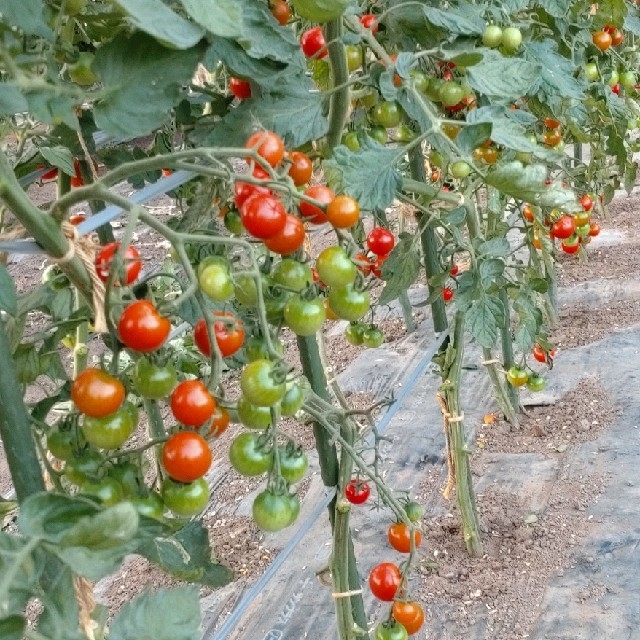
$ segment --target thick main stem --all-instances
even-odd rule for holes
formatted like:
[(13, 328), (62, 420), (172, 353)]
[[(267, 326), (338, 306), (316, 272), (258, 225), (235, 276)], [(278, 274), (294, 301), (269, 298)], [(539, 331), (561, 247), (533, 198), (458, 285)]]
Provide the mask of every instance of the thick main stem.
[(341, 39), (343, 32), (342, 18), (338, 18), (327, 23), (325, 28), (327, 41), (329, 42), (328, 49), (334, 87), (341, 87), (334, 90), (331, 96), (329, 115), (329, 129), (327, 135), (327, 148), (329, 155), (340, 142), (345, 121), (348, 115), (350, 91), (348, 83), (349, 75), (345, 47)]

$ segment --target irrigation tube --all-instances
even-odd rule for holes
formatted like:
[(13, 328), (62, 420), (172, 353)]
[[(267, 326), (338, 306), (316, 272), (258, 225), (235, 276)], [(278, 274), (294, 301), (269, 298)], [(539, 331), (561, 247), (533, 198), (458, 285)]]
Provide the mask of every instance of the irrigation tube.
[[(335, 494), (335, 490), (329, 490), (326, 495), (322, 498), (288, 543), (282, 550), (265, 572), (242, 597), (218, 631), (212, 636), (207, 635), (211, 626), (216, 625), (214, 620), (204, 631), (203, 640), (225, 640), (236, 627), (246, 609), (263, 590), (320, 516), (325, 511)], [(435, 341), (422, 357), (403, 383), (402, 389), (380, 420), (377, 426), (379, 433), (384, 432), (411, 392), (448, 335), (447, 330), (438, 335)]]

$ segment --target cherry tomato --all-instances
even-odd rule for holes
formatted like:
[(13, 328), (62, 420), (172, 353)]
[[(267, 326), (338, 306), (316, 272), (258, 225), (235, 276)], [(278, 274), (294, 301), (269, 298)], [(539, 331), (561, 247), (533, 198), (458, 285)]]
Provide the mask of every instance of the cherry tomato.
[(212, 458), (211, 451), (205, 439), (199, 434), (193, 431), (184, 430), (173, 434), (164, 444), (162, 450), (162, 463), (167, 473), (173, 480), (185, 483), (192, 482), (204, 476), (211, 466)]
[(308, 183), (312, 176), (313, 170), (313, 164), (308, 155), (300, 151), (293, 151), (288, 154), (288, 158), (291, 163), (288, 173), (296, 186), (301, 186)]
[[(275, 133), (270, 131), (257, 131), (249, 137), (245, 145), (247, 149), (256, 148), (258, 155), (262, 157), (271, 167), (275, 167), (282, 161), (285, 151), (284, 143), (281, 137)], [(247, 158), (247, 162), (251, 164), (251, 158)]]
[(516, 387), (520, 387), (526, 384), (528, 380), (529, 376), (526, 370), (516, 365), (510, 367), (506, 374), (507, 379), (510, 384)]
[(143, 484), (140, 478), (140, 469), (136, 464), (129, 462), (120, 462), (107, 467), (107, 475), (117, 480), (122, 487), (125, 496), (130, 496), (138, 493), (141, 489)]
[(271, 4), (271, 12), (274, 17), (278, 23), (282, 26), (287, 25), (291, 16), (291, 10), (288, 4), (285, 0), (274, 0)]
[(366, 325), (360, 322), (356, 321), (355, 322), (351, 322), (345, 330), (345, 337), (349, 343), (355, 346), (359, 346), (363, 344), (364, 340), (364, 333), (366, 329)]
[(587, 211), (578, 212), (573, 214), (574, 222), (576, 226), (576, 230), (582, 226), (588, 225), (590, 221), (590, 213)]
[(116, 449), (122, 446), (129, 438), (137, 426), (137, 410), (132, 404), (127, 402), (114, 412), (102, 417), (93, 417), (86, 415), (83, 420), (82, 427), (82, 433), (87, 442), (100, 449)]
[(322, 281), (327, 285), (331, 287), (341, 287), (353, 283), (357, 275), (357, 267), (343, 248), (336, 245), (323, 249), (318, 256), (315, 267)]
[(248, 477), (257, 476), (267, 472), (271, 467), (273, 463), (273, 452), (270, 446), (266, 445), (261, 436), (252, 433), (244, 432), (235, 437), (231, 443), (229, 450), (229, 459), (232, 467), (240, 474)]
[(87, 368), (82, 371), (73, 382), (71, 388), (71, 398), (80, 412), (89, 416), (99, 418), (115, 412), (123, 403), (125, 396), (125, 389), (123, 384), (116, 378), (97, 368)]
[(452, 277), (455, 277), (459, 272), (459, 266), (456, 264), (454, 264), (450, 269), (450, 271), (449, 272)]
[(580, 199), (580, 203), (584, 210), (585, 211), (590, 212), (593, 207), (594, 203), (593, 200), (589, 194), (584, 194)]
[[(394, 549), (402, 553), (409, 553), (411, 549), (411, 533), (405, 522), (395, 522), (390, 525), (387, 532), (388, 541)], [(422, 543), (422, 535), (420, 531), (416, 530), (413, 533), (413, 538), (416, 548)]]
[(575, 222), (572, 216), (568, 215), (564, 215), (552, 225), (551, 232), (553, 236), (559, 239), (566, 239), (572, 236), (575, 230)]
[(198, 427), (210, 419), (214, 412), (216, 405), (215, 401), (202, 381), (197, 380), (187, 380), (179, 383), (171, 395), (170, 402), (172, 412), (177, 421), (188, 426)]
[(248, 198), (243, 204), (240, 210), (241, 218), (243, 224), (248, 233), (257, 238), (265, 240), (272, 237), (282, 232), (287, 220), (287, 214), (283, 204), (279, 199), (272, 195), (260, 193), (255, 193)]
[(597, 64), (593, 62), (586, 64), (584, 70), (586, 79), (590, 82), (595, 82), (600, 76)]
[(612, 44), (612, 36), (604, 30), (600, 30), (592, 33), (592, 42), (600, 51), (604, 51), (608, 49)]
[(363, 345), (368, 348), (375, 348), (380, 347), (383, 343), (385, 338), (382, 330), (375, 326), (370, 326), (366, 328), (363, 334)]
[(354, 199), (346, 195), (338, 195), (327, 205), (326, 216), (330, 224), (336, 228), (348, 228), (353, 226), (359, 220), (360, 214), (360, 210), (359, 203)]
[(240, 100), (244, 100), (250, 98), (252, 94), (252, 91), (250, 82), (232, 76), (229, 80), (229, 90), (236, 98)]
[(64, 476), (74, 485), (81, 485), (91, 479), (96, 479), (100, 468), (103, 462), (103, 458), (99, 451), (95, 449), (88, 449), (83, 451), (78, 455), (76, 455), (66, 462), (64, 468)]
[(395, 564), (389, 562), (385, 562), (379, 564), (372, 569), (369, 575), (369, 584), (372, 594), (377, 598), (383, 601), (392, 601), (401, 582), (401, 575), (399, 569)]
[(384, 263), (389, 256), (377, 256), (373, 262), (371, 266), (371, 273), (377, 278), (382, 278), (382, 268)]
[(523, 215), (528, 222), (533, 222), (534, 220), (534, 215), (533, 210), (530, 204), (525, 204), (522, 210)]
[(467, 177), (471, 172), (472, 167), (465, 161), (460, 160), (452, 163), (449, 168), (449, 171), (452, 176), (457, 179), (463, 179)]
[(156, 491), (152, 491), (145, 495), (131, 495), (128, 499), (136, 509), (139, 515), (148, 518), (159, 520), (163, 518), (165, 507), (165, 505), (160, 495)]
[(239, 419), (242, 424), (248, 428), (261, 430), (266, 428), (271, 425), (272, 419), (271, 411), (272, 407), (266, 406), (257, 406), (249, 402), (242, 396), (237, 402), (236, 411)]
[(198, 270), (198, 281), (200, 288), (208, 298), (217, 302), (225, 302), (231, 299), (234, 294), (234, 286), (227, 264), (219, 263), (215, 263)]
[(533, 349), (532, 352), (534, 359), (542, 363), (547, 363), (547, 356), (546, 352), (540, 345), (536, 344)]
[(363, 59), (363, 52), (361, 47), (356, 45), (347, 45), (345, 49), (347, 57), (347, 62), (348, 68), (350, 72), (354, 72), (362, 67)]
[(508, 53), (516, 51), (520, 46), (522, 42), (522, 34), (520, 30), (516, 27), (507, 27), (503, 30), (502, 39), (502, 44), (504, 48)]
[(225, 213), (224, 218), (224, 225), (227, 230), (233, 235), (240, 236), (244, 231), (244, 227), (242, 223), (240, 213), (235, 209), (231, 209)]
[(289, 327), (296, 335), (307, 336), (314, 335), (322, 326), (326, 318), (326, 313), (323, 299), (319, 297), (307, 299), (297, 294), (291, 297), (287, 302), (284, 309), (284, 318), (286, 323)]
[(391, 231), (383, 227), (377, 227), (370, 231), (366, 238), (366, 244), (370, 251), (379, 256), (386, 256), (391, 252), (395, 245), (395, 239)]
[(422, 505), (414, 501), (408, 501), (404, 506), (405, 512), (409, 520), (414, 523), (419, 521), (422, 517), (424, 511)]
[[(49, 452), (55, 457), (60, 460), (66, 461), (73, 458), (76, 448), (76, 437), (73, 429), (62, 430), (58, 428), (54, 428), (47, 436), (46, 445)], [(81, 442), (84, 442), (83, 437)]]
[(332, 287), (329, 293), (328, 299), (328, 303), (333, 312), (341, 319), (351, 321), (359, 320), (366, 314), (370, 307), (370, 295), (368, 291), (361, 291), (355, 288), (352, 283), (342, 287)]
[(316, 57), (319, 59), (324, 58), (328, 53), (326, 46), (326, 42), (321, 27), (317, 26), (305, 31), (301, 36), (300, 41), (303, 52), (306, 58)]
[(369, 484), (365, 481), (361, 480), (358, 478), (352, 478), (345, 487), (345, 497), (351, 504), (362, 504), (367, 501), (371, 493)]
[(562, 251), (568, 254), (573, 254), (577, 253), (580, 249), (580, 244), (581, 243), (577, 242), (574, 244), (568, 244), (567, 242), (563, 242), (561, 245)]
[(544, 132), (543, 138), (544, 144), (550, 147), (554, 147), (558, 145), (562, 140), (562, 132), (558, 129), (549, 129)]
[(294, 517), (291, 503), (287, 494), (276, 493), (268, 488), (259, 494), (254, 500), (252, 507), (252, 513), (254, 521), (261, 529), (271, 532), (276, 532), (292, 524)]
[(209, 488), (205, 479), (201, 478), (191, 483), (184, 483), (176, 482), (167, 476), (162, 483), (161, 492), (161, 496), (165, 506), (177, 515), (186, 518), (194, 516), (202, 512), (209, 502)]
[(170, 320), (160, 315), (152, 302), (148, 300), (136, 300), (128, 305), (123, 312), (118, 323), (118, 331), (120, 339), (127, 347), (143, 353), (154, 351), (163, 345), (168, 338), (171, 328)]
[(376, 16), (372, 14), (365, 14), (360, 17), (360, 22), (365, 29), (370, 29), (374, 36), (379, 30)]
[(223, 407), (217, 405), (215, 410), (211, 418), (211, 423), (208, 431), (206, 435), (207, 438), (216, 438), (223, 434), (227, 429), (230, 423), (230, 413)]
[(527, 381), (526, 385), (529, 390), (533, 392), (538, 392), (544, 389), (546, 385), (546, 381), (544, 377), (538, 374), (532, 374)]
[(617, 46), (621, 44), (624, 38), (624, 35), (622, 31), (618, 29), (615, 29), (611, 35), (611, 45), (613, 46)]
[(303, 246), (306, 234), (303, 222), (297, 216), (290, 214), (286, 214), (285, 223), (281, 231), (263, 241), (265, 245), (272, 252), (282, 255), (288, 255), (296, 252)]
[(293, 447), (288, 445), (279, 447), (279, 457), (280, 473), (282, 477), (287, 483), (292, 484), (296, 483), (303, 479), (308, 469), (308, 459), (303, 450), (299, 447)]
[(593, 220), (590, 224), (590, 228), (589, 235), (590, 237), (594, 237), (600, 234), (601, 229), (599, 223)]
[(289, 383), (287, 386), (287, 390), (280, 402), (280, 409), (283, 416), (292, 416), (300, 410), (304, 401), (305, 395), (305, 389), (301, 384), (295, 383)]
[(234, 202), (238, 210), (241, 210), (242, 206), (250, 197), (256, 193), (260, 193), (264, 195), (273, 195), (273, 192), (267, 187), (263, 185), (257, 185), (239, 181), (234, 184)]
[(402, 625), (394, 620), (391, 620), (377, 625), (374, 632), (374, 640), (408, 640), (408, 633)]
[(260, 407), (270, 407), (277, 403), (285, 394), (286, 388), (284, 379), (280, 379), (278, 374), (275, 369), (273, 363), (268, 360), (261, 359), (248, 363), (242, 371), (240, 377), (240, 384), (243, 396), (248, 402)]
[(454, 296), (454, 292), (450, 287), (446, 287), (442, 289), (442, 297), (445, 302), (448, 302), (452, 300)]
[(423, 608), (420, 604), (414, 601), (394, 601), (392, 608), (392, 617), (405, 628), (408, 635), (412, 635), (418, 632), (423, 625), (425, 617)]
[(107, 476), (98, 480), (89, 480), (80, 486), (80, 495), (89, 496), (96, 499), (101, 504), (105, 506), (112, 506), (123, 500), (124, 496), (123, 489), (116, 479)]
[[(131, 285), (138, 277), (142, 267), (142, 263), (138, 250), (134, 247), (130, 245), (125, 248), (122, 258), (124, 262), (122, 270), (113, 278), (116, 285)], [(120, 247), (120, 243), (116, 242), (112, 242), (99, 249), (95, 259), (95, 266), (98, 277), (104, 282), (108, 280), (110, 272), (110, 267), (116, 253)]]
[(386, 129), (394, 128), (398, 126), (402, 119), (402, 107), (395, 101), (381, 101), (373, 107), (371, 114), (371, 118), (374, 124), (378, 125)]
[[(215, 312), (214, 316), (221, 319), (216, 319), (212, 324), (212, 332), (215, 337), (220, 352), (223, 357), (229, 357), (236, 353), (243, 345), (245, 337), (244, 327), (242, 321), (231, 313), (227, 312)], [(207, 357), (211, 357), (211, 346), (207, 332), (207, 325), (205, 319), (201, 318), (196, 324), (194, 328), (194, 342), (201, 353)]]
[(546, 117), (544, 120), (544, 125), (549, 129), (555, 129), (560, 127), (561, 125), (560, 121), (550, 117)]
[(492, 48), (496, 48), (502, 44), (502, 40), (503, 32), (501, 27), (493, 24), (486, 27), (482, 38), (482, 42), (485, 47)]
[(451, 107), (459, 104), (464, 96), (465, 94), (464, 89), (457, 83), (452, 81), (450, 82), (446, 82), (441, 85), (439, 92), (439, 99), (445, 107)]
[[(306, 201), (300, 201), (299, 207), (301, 215), (304, 220), (316, 225), (327, 223), (327, 218), (325, 212), (319, 207)], [(318, 201), (327, 206), (335, 197), (334, 192), (328, 187), (324, 185), (312, 185), (305, 190), (304, 195)]]

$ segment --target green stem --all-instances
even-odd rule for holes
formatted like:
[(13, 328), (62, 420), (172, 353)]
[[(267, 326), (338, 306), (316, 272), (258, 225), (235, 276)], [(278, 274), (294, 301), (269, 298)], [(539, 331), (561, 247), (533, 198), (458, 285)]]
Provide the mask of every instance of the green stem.
[(485, 348), (483, 350), (484, 363), (493, 387), (496, 400), (505, 417), (510, 424), (517, 426), (519, 422), (518, 415), (506, 386), (504, 377), (499, 368), (497, 362), (494, 362), (493, 353), (491, 349)]
[(543, 256), (546, 278), (548, 285), (548, 289), (546, 294), (546, 298), (548, 302), (547, 307), (549, 317), (548, 320), (551, 328), (555, 328), (557, 325), (559, 320), (558, 311), (557, 284), (556, 271), (551, 256), (544, 252)]
[(329, 58), (333, 79), (334, 91), (331, 96), (329, 114), (329, 129), (327, 135), (327, 149), (329, 156), (334, 147), (340, 144), (343, 128), (348, 114), (350, 97), (349, 76), (345, 46), (342, 42), (343, 26), (342, 19), (338, 18), (327, 23), (325, 28), (328, 45)]
[(17, 372), (3, 321), (0, 321), (0, 434), (13, 484), (19, 503), (29, 495), (46, 490), (32, 434), (28, 413), (24, 404), (22, 390), (17, 377)]
[[(500, 329), (502, 354), (503, 358), (503, 367), (505, 371), (514, 365), (513, 342), (511, 330), (510, 307), (507, 289), (503, 287), (499, 291), (499, 296), (505, 311), (502, 325)], [(507, 384), (507, 392), (510, 403), (513, 410), (509, 413), (517, 414), (519, 403), (519, 394), (515, 385)], [(517, 425), (508, 417), (508, 413), (504, 414), (512, 424)]]

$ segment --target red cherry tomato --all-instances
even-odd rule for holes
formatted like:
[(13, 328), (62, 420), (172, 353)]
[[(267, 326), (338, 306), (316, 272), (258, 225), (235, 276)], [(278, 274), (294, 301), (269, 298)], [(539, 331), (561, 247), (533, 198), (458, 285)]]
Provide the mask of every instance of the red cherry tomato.
[(128, 305), (123, 312), (118, 323), (118, 332), (121, 340), (127, 347), (144, 353), (156, 350), (167, 340), (171, 329), (171, 321), (159, 314), (154, 304), (148, 300), (137, 300)]
[(175, 418), (184, 425), (197, 427), (200, 426), (212, 417), (216, 407), (215, 401), (202, 381), (196, 379), (183, 381), (177, 386), (171, 395), (170, 402), (172, 412)]
[(272, 252), (282, 255), (287, 255), (295, 252), (303, 246), (306, 234), (304, 224), (298, 217), (291, 214), (287, 214), (284, 226), (281, 231), (263, 241), (265, 245)]
[[(214, 315), (220, 319), (213, 322), (212, 331), (215, 337), (220, 352), (223, 357), (229, 357), (237, 352), (242, 346), (244, 342), (245, 333), (242, 321), (234, 316), (232, 313), (216, 312)], [(196, 324), (194, 330), (194, 341), (199, 350), (206, 356), (210, 358), (211, 352), (211, 346), (207, 332), (205, 319), (201, 318)]]
[(328, 53), (326, 46), (326, 42), (321, 27), (317, 26), (305, 31), (302, 35), (300, 41), (303, 52), (306, 58), (316, 57), (320, 59), (325, 57)]
[[(138, 277), (142, 267), (142, 263), (138, 250), (134, 247), (130, 245), (125, 248), (123, 255), (124, 264), (122, 272), (118, 273), (114, 279), (116, 285), (120, 284), (129, 285), (133, 283)], [(116, 242), (112, 242), (99, 249), (95, 259), (96, 272), (99, 278), (104, 282), (108, 280), (110, 272), (110, 267), (116, 253), (120, 247), (120, 243)]]
[(369, 250), (379, 256), (387, 256), (392, 250), (395, 245), (395, 239), (392, 232), (383, 227), (376, 227), (367, 234), (366, 242)]
[[(317, 225), (323, 224), (328, 221), (325, 213), (322, 209), (315, 205), (305, 201), (300, 201), (299, 208), (302, 216), (304, 220)], [(324, 185), (314, 185), (309, 187), (305, 190), (304, 195), (314, 199), (326, 205), (333, 201), (335, 194), (330, 188)]]
[(374, 36), (378, 32), (378, 28), (377, 19), (375, 15), (371, 14), (365, 14), (360, 17), (360, 22), (365, 29), (370, 29)]
[(251, 85), (248, 81), (240, 79), (235, 77), (231, 77), (229, 81), (229, 90), (236, 98), (240, 100), (244, 100), (250, 98), (252, 94), (251, 89)]
[(116, 378), (100, 369), (94, 368), (87, 368), (80, 373), (72, 383), (71, 392), (71, 398), (80, 412), (88, 416), (98, 418), (106, 416), (116, 411), (123, 403), (125, 396), (125, 389), (123, 384)]
[(173, 480), (185, 483), (192, 482), (204, 476), (211, 466), (212, 458), (211, 451), (205, 439), (195, 431), (180, 431), (171, 436), (164, 444), (162, 451), (162, 463), (167, 473)]
[[(269, 131), (256, 131), (247, 141), (244, 148), (257, 148), (257, 152), (270, 166), (275, 167), (282, 161), (285, 151), (284, 142), (276, 133)], [(250, 163), (252, 159), (248, 158), (246, 162)]]
[(254, 193), (244, 202), (240, 211), (242, 223), (249, 234), (260, 239), (266, 239), (274, 236), (282, 231), (287, 221), (287, 214), (283, 204), (279, 199), (272, 195), (260, 193)]
[(365, 481), (356, 478), (352, 478), (345, 488), (345, 497), (351, 504), (362, 504), (367, 501), (371, 493), (369, 484)]
[(369, 578), (369, 584), (372, 594), (380, 600), (389, 602), (393, 600), (401, 582), (401, 575), (399, 569), (395, 564), (388, 562), (384, 562), (374, 567), (370, 573)]
[(451, 301), (454, 296), (454, 291), (449, 287), (445, 287), (442, 291), (442, 296), (444, 301), (447, 302)]
[(288, 173), (297, 187), (308, 183), (312, 176), (313, 170), (313, 164), (308, 155), (300, 151), (293, 151), (288, 154), (288, 157), (291, 163)]

